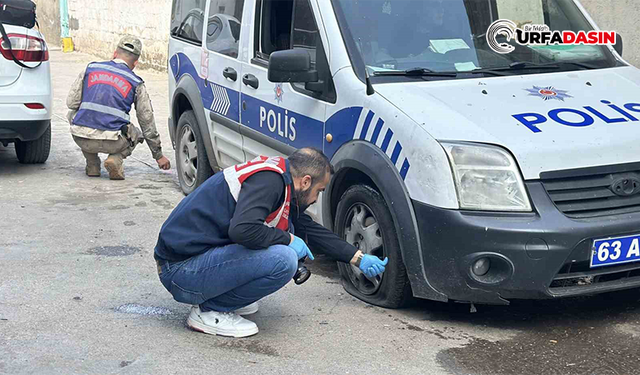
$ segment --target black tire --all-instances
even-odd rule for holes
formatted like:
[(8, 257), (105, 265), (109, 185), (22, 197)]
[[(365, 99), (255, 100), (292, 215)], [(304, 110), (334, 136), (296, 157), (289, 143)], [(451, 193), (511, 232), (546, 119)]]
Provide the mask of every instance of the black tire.
[[(184, 194), (188, 195), (213, 175), (213, 171), (210, 165), (201, 131), (194, 112), (190, 110), (185, 112), (179, 117), (176, 133), (176, 161), (179, 183)], [(195, 148), (189, 146), (189, 144), (195, 145)], [(192, 154), (195, 150), (195, 155)]]
[(15, 147), (16, 155), (20, 163), (25, 164), (41, 164), (46, 162), (50, 154), (51, 142), (51, 126), (50, 124), (40, 138), (32, 141), (26, 141), (15, 140)]
[[(356, 267), (343, 263), (338, 263), (343, 286), (348, 293), (366, 302), (379, 306), (389, 308), (397, 308), (407, 305), (412, 299), (412, 293), (411, 288), (401, 254), (400, 246), (392, 217), (383, 197), (379, 192), (367, 185), (356, 185), (349, 188), (343, 195), (337, 207), (335, 226), (336, 233), (342, 238), (353, 244), (364, 252), (378, 256), (380, 259), (389, 258), (389, 262), (379, 281), (377, 288), (375, 283), (365, 277)], [(375, 229), (376, 236), (374, 241), (366, 241), (362, 235), (353, 235), (359, 230), (353, 226), (355, 216), (360, 216), (363, 211), (365, 236), (371, 237), (371, 229)], [(357, 243), (358, 236), (363, 243)], [(372, 223), (376, 223), (378, 227), (372, 227)]]

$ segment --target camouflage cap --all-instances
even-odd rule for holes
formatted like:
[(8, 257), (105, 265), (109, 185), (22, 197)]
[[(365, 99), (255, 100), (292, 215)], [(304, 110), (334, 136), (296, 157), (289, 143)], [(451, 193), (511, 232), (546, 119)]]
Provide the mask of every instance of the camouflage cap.
[(118, 44), (118, 48), (122, 49), (135, 55), (140, 57), (142, 50), (142, 42), (137, 38), (130, 36), (124, 36)]

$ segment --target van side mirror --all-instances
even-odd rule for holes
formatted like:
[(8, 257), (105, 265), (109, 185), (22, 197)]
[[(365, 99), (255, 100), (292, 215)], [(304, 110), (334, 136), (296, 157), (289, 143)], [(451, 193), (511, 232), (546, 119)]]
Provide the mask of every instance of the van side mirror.
[(292, 49), (288, 50), (278, 51), (271, 53), (269, 60), (268, 75), (268, 80), (272, 82), (299, 83), (318, 82), (318, 72), (311, 67), (311, 57), (308, 51), (300, 49)]
[(617, 34), (616, 39), (616, 43), (613, 47), (616, 52), (621, 56), (623, 55), (623, 43), (622, 36), (619, 34)]

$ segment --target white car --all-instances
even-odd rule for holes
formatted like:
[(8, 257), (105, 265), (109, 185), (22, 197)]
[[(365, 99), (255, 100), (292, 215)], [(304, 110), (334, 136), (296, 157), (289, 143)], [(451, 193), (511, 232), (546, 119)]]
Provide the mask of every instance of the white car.
[(51, 138), (52, 92), (48, 49), (43, 36), (36, 30), (17, 26), (3, 25), (12, 44), (13, 55), (25, 65), (38, 68), (30, 69), (21, 67), (14, 61), (10, 51), (8, 42), (0, 37), (0, 95), (0, 143), (6, 146), (10, 143), (15, 143), (16, 154), (20, 162), (27, 164), (44, 163), (49, 157)]

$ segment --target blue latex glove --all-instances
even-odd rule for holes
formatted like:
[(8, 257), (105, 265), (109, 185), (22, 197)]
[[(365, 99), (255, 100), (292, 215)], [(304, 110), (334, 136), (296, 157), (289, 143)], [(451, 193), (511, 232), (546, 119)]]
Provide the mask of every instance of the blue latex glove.
[(385, 267), (388, 263), (388, 258), (385, 258), (384, 261), (380, 260), (378, 257), (371, 255), (365, 254), (361, 260), (359, 268), (367, 277), (372, 278), (383, 273), (385, 271)]
[(314, 259), (313, 255), (308, 247), (304, 241), (300, 238), (294, 235), (293, 236), (293, 242), (288, 246), (295, 250), (298, 256), (298, 259), (302, 259), (306, 257), (307, 257), (311, 260), (315, 260)]

